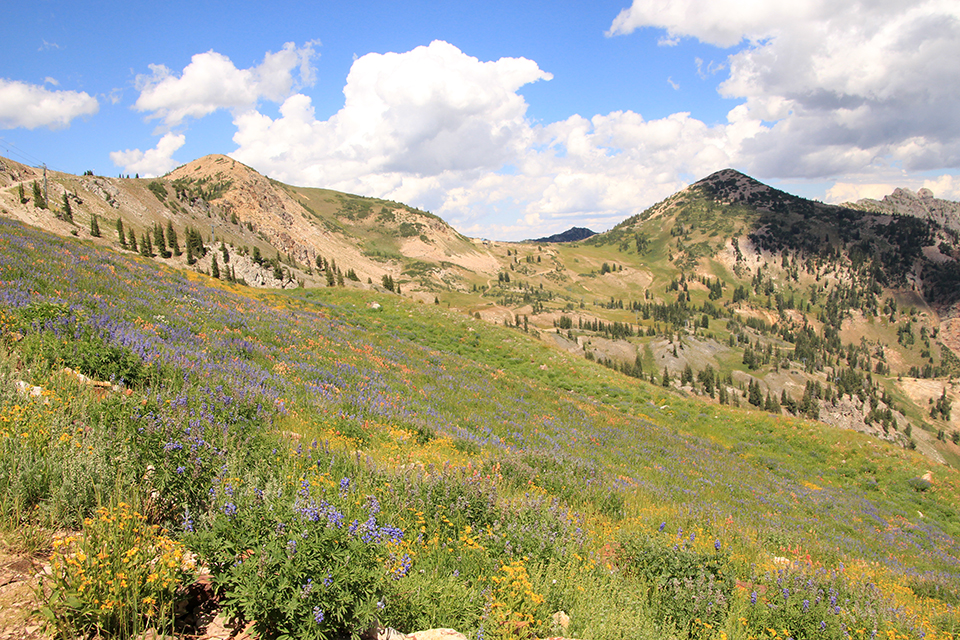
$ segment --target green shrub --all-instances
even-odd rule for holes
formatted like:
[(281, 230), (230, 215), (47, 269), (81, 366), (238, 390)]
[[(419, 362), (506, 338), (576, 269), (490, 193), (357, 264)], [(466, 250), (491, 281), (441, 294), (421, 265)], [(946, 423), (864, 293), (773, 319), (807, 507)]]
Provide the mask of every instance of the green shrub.
[(822, 569), (805, 571), (797, 569), (782, 569), (774, 573), (754, 577), (738, 606), (740, 617), (748, 629), (775, 629), (795, 638), (820, 638), (841, 640), (850, 637), (850, 632), (857, 629), (874, 630), (881, 628), (880, 612), (884, 609), (884, 600), (874, 584), (853, 584), (846, 579), (842, 572), (829, 572)]
[(75, 339), (62, 339), (51, 333), (44, 332), (28, 336), (23, 342), (21, 352), (28, 361), (44, 361), (51, 367), (69, 367), (85, 375), (98, 380), (105, 380), (132, 386), (137, 384), (145, 377), (146, 370), (140, 358), (127, 348), (109, 344), (95, 336), (83, 335)]
[(371, 496), (357, 501), (349, 478), (343, 478), (336, 496), (312, 496), (311, 483), (305, 478), (296, 494), (273, 488), (243, 492), (223, 483), (205, 523), (190, 540), (201, 555), (209, 562), (224, 609), (229, 615), (256, 621), (256, 632), (263, 638), (357, 638), (375, 624), (378, 613), (387, 607), (387, 582), (391, 577), (400, 578), (410, 565), (391, 561), (391, 552), (398, 549), (404, 535), (402, 529), (378, 523), (379, 502)]
[(734, 585), (726, 554), (718, 550), (712, 554), (694, 551), (691, 544), (664, 546), (645, 536), (639, 536), (621, 540), (618, 564), (625, 573), (639, 577), (647, 586), (648, 605), (662, 625), (675, 628), (680, 637), (695, 638), (711, 637), (726, 618)]
[(81, 322), (79, 317), (65, 305), (37, 301), (17, 311), (16, 327), (27, 334), (18, 347), (22, 357), (28, 362), (42, 362), (51, 367), (70, 367), (91, 378), (129, 385), (140, 383), (146, 374), (146, 368), (140, 358), (128, 348), (108, 343)]
[(147, 188), (157, 197), (160, 202), (165, 202), (167, 197), (167, 193), (166, 188), (164, 184), (156, 180), (149, 182)]

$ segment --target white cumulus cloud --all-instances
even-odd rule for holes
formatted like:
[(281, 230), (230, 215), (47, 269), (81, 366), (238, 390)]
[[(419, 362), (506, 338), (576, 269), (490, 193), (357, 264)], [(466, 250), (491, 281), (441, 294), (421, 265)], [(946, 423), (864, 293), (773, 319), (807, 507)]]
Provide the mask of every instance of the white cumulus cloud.
[(315, 55), (312, 42), (300, 48), (288, 42), (278, 53), (268, 52), (259, 66), (239, 70), (228, 57), (213, 51), (193, 55), (190, 62), (179, 75), (164, 65), (150, 65), (151, 74), (137, 76), (136, 86), (140, 94), (134, 106), (136, 110), (149, 113), (148, 119), (161, 119), (167, 129), (181, 124), (188, 118), (197, 119), (221, 109), (242, 110), (252, 108), (262, 98), (276, 102), (282, 101), (298, 88), (312, 84), (314, 76), (311, 61)]
[(882, 200), (883, 197), (892, 193), (897, 187), (897, 185), (886, 183), (865, 183), (837, 182), (826, 191), (826, 201), (831, 203), (838, 204), (849, 202), (854, 202), (865, 198), (877, 200)]
[(607, 35), (624, 35), (644, 27), (663, 29), (673, 38), (691, 37), (721, 47), (740, 46), (728, 56), (729, 75), (719, 88), (724, 97), (742, 100), (751, 118), (774, 123), (742, 146), (742, 164), (760, 176), (816, 178), (861, 170), (880, 159), (898, 163), (911, 172), (957, 166), (960, 161), (960, 122), (955, 115), (960, 109), (960, 67), (955, 62), (960, 46), (960, 4), (949, 0), (920, 0), (913, 2), (858, 0), (840, 4), (823, 0), (796, 0), (785, 4), (755, 0), (636, 0), (613, 21)]
[(95, 98), (84, 92), (61, 90), (50, 90), (41, 86), (0, 78), (0, 128), (8, 129), (19, 128), (34, 129), (42, 127), (53, 129), (66, 128), (76, 117), (91, 116), (99, 111), (99, 103)]
[(279, 118), (273, 120), (253, 110), (236, 117), (238, 130), (234, 138), (240, 148), (232, 155), (276, 175), (298, 180), (339, 182), (374, 173), (428, 176), (450, 171), (492, 170), (513, 159), (525, 145), (524, 139), (529, 128), (525, 120), (526, 102), (516, 91), (525, 84), (552, 77), (528, 59), (508, 58), (483, 63), (445, 42), (436, 41), (406, 53), (367, 54), (354, 61), (344, 89), (345, 105), (327, 121), (316, 121), (311, 99), (303, 94), (293, 95), (282, 104)]
[(236, 116), (235, 158), (283, 181), (380, 196), (432, 209), (468, 233), (529, 237), (569, 226), (572, 221), (604, 228), (685, 186), (680, 174), (701, 176), (729, 165), (743, 137), (761, 129), (758, 123), (745, 119), (711, 127), (683, 112), (650, 122), (631, 110), (586, 118), (578, 115), (542, 127), (526, 119), (527, 105), (518, 91), (524, 84), (552, 78), (533, 61), (516, 57), (483, 62), (440, 40), (404, 53), (369, 54), (356, 60), (346, 80), (344, 107), (327, 120), (317, 120), (310, 98), (299, 93), (285, 100), (276, 119), (252, 109)]
[(764, 129), (760, 123), (735, 110), (727, 123), (709, 126), (683, 112), (650, 122), (631, 110), (590, 117), (575, 115), (556, 123), (537, 125), (526, 119), (527, 104), (517, 90), (529, 83), (552, 78), (533, 61), (517, 57), (482, 62), (446, 42), (437, 41), (404, 53), (370, 54), (356, 59), (346, 81), (344, 107), (327, 120), (317, 120), (310, 97), (296, 93), (282, 104), (279, 117), (272, 118), (252, 109), (235, 116), (235, 158), (281, 180), (307, 186), (321, 186), (411, 203), (438, 213), (469, 234), (518, 238), (545, 235), (577, 223), (604, 229), (686, 185), (680, 175), (701, 176), (730, 165), (744, 139)]
[(960, 176), (945, 174), (933, 179), (928, 179), (924, 181), (922, 187), (929, 189), (933, 192), (935, 197), (949, 200), (960, 201)]
[[(761, 178), (830, 178), (834, 185), (829, 197), (876, 195), (881, 185), (920, 186), (915, 171), (950, 170), (960, 163), (960, 66), (952, 64), (960, 45), (960, 5), (943, 0), (909, 2), (857, 0), (839, 7), (822, 0), (797, 0), (786, 5), (752, 0), (638, 0), (615, 19), (608, 34), (624, 36), (641, 27), (660, 29), (669, 42), (692, 38), (731, 49), (727, 59), (708, 65), (692, 59), (701, 78), (719, 75), (721, 95), (737, 102), (723, 122), (708, 124), (682, 112), (651, 119), (628, 109), (602, 114), (573, 114), (559, 122), (531, 122), (521, 87), (553, 76), (526, 58), (478, 59), (441, 40), (405, 52), (373, 53), (356, 58), (345, 82), (343, 107), (329, 118), (318, 119), (312, 99), (299, 89), (312, 83), (311, 43), (299, 49), (290, 44), (251, 69), (241, 69), (215, 51), (197, 55), (179, 75), (160, 65), (141, 81), (140, 109), (170, 128), (220, 109), (231, 110), (235, 127), (233, 157), (287, 183), (331, 188), (406, 202), (438, 213), (467, 234), (514, 239), (545, 235), (575, 225), (604, 229), (714, 171), (733, 165)], [(280, 103), (279, 115), (266, 115), (257, 105), (262, 99)], [(126, 156), (122, 167), (146, 161), (145, 157)], [(951, 192), (957, 182), (943, 178), (941, 191)], [(158, 145), (155, 156), (170, 158)]]
[(139, 149), (112, 152), (109, 154), (112, 162), (123, 169), (127, 174), (138, 174), (142, 177), (153, 177), (165, 174), (177, 166), (177, 162), (172, 159), (172, 154), (185, 144), (185, 135), (167, 132), (158, 142), (157, 146), (144, 152)]

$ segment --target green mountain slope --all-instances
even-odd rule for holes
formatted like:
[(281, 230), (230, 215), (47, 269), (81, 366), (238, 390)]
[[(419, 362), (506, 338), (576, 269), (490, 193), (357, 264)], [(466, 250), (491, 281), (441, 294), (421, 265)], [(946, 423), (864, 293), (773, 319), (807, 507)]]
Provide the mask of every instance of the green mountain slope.
[[(52, 607), (61, 629), (87, 633), (95, 625), (122, 624), (101, 612), (121, 607), (83, 585), (106, 584), (118, 598), (165, 601), (150, 576), (122, 565), (145, 545), (100, 522), (126, 521), (131, 509), (170, 530), (157, 544), (191, 548), (211, 571), (225, 609), (254, 621), (263, 637), (360, 632), (375, 618), (403, 631), (439, 626), (456, 627), (470, 636), (541, 637), (557, 631), (579, 638), (745, 638), (769, 635), (843, 638), (847, 632), (896, 637), (948, 637), (959, 628), (955, 605), (960, 594), (958, 472), (942, 467), (927, 475), (929, 462), (917, 454), (852, 431), (690, 399), (555, 349), (525, 333), (385, 293), (340, 287), (268, 293), (4, 221), (0, 223), (0, 280), (4, 281), (0, 370), (0, 511), (7, 538), (19, 545), (65, 527), (82, 527), (87, 537), (57, 538)], [(129, 610), (120, 618), (131, 633), (160, 622)], [(570, 628), (552, 630), (551, 613), (569, 612)], [(92, 387), (73, 372), (119, 386)], [(104, 538), (114, 547), (84, 546)]]
[[(920, 450), (936, 463), (960, 464), (960, 412), (950, 410), (960, 396), (956, 381), (960, 371), (960, 265), (956, 232), (931, 220), (883, 211), (859, 211), (810, 201), (773, 189), (731, 169), (715, 173), (608, 231), (579, 242), (556, 244), (488, 242), (464, 237), (434, 215), (403, 204), (276, 182), (225, 156), (207, 156), (154, 180), (51, 174), (49, 208), (40, 210), (30, 198), (37, 171), (6, 160), (0, 197), (8, 214), (59, 233), (88, 237), (94, 215), (101, 221), (100, 245), (120, 247), (115, 228), (118, 218), (139, 240), (140, 250), (157, 225), (171, 228), (182, 244), (188, 229), (194, 232), (196, 254), (153, 258), (175, 267), (212, 274), (214, 257), (221, 277), (260, 287), (311, 288), (334, 286), (356, 289), (400, 292), (403, 297), (515, 328), (555, 348), (648, 381), (716, 402), (782, 414), (802, 415)], [(72, 204), (72, 223), (63, 219), (63, 194)], [(26, 186), (26, 203), (19, 200), (18, 187)]]

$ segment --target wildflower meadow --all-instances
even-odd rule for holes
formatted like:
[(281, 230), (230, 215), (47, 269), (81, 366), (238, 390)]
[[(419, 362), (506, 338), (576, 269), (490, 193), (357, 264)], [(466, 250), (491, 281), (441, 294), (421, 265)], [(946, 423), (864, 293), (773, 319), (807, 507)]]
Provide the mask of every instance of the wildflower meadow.
[[(226, 613), (252, 622), (261, 638), (355, 638), (377, 623), (406, 631), (450, 626), (473, 638), (895, 638), (955, 638), (960, 632), (960, 474), (937, 466), (931, 483), (916, 483), (931, 464), (916, 453), (813, 422), (691, 400), (548, 347), (525, 334), (389, 294), (339, 288), (266, 293), (0, 220), (0, 530), (8, 547), (50, 555), (51, 573), (41, 583), (44, 617), (53, 635), (134, 637), (149, 627), (177, 634), (176, 603), (201, 569), (207, 571)], [(569, 615), (569, 628), (559, 628), (559, 611)]]

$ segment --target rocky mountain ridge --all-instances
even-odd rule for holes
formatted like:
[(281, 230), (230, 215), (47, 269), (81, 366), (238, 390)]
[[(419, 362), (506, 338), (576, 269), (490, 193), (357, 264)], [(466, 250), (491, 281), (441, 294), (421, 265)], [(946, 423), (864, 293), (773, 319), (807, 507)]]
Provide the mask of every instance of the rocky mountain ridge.
[(897, 188), (890, 194), (885, 196), (880, 200), (862, 198), (854, 203), (845, 203), (841, 206), (865, 211), (895, 215), (905, 215), (933, 221), (945, 228), (960, 232), (960, 202), (936, 198), (934, 194), (930, 189), (922, 188), (916, 192), (905, 188)]

